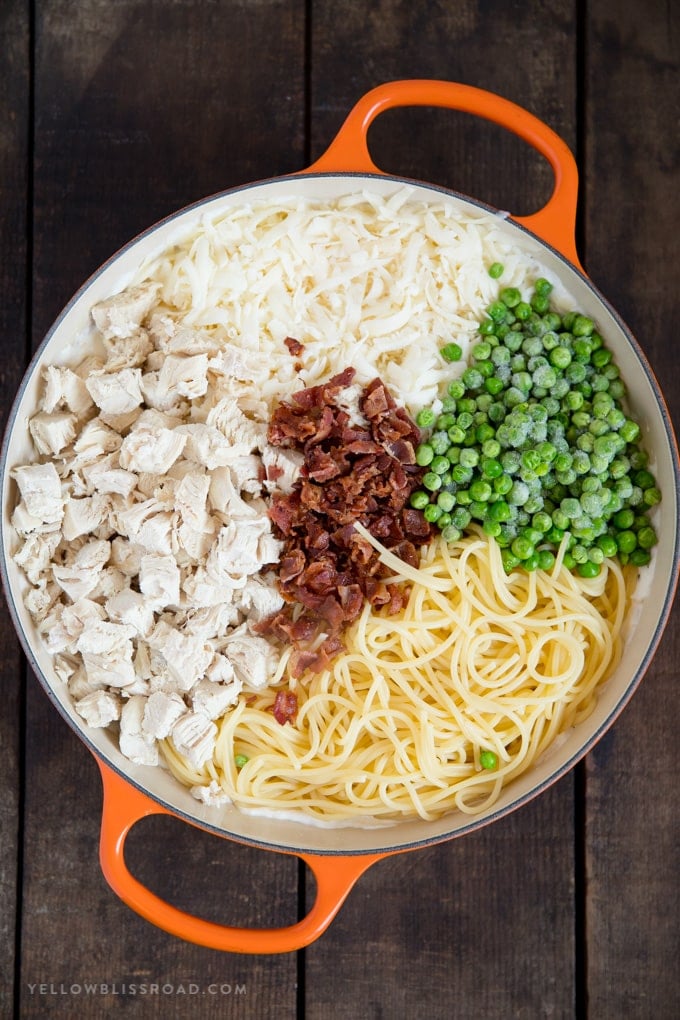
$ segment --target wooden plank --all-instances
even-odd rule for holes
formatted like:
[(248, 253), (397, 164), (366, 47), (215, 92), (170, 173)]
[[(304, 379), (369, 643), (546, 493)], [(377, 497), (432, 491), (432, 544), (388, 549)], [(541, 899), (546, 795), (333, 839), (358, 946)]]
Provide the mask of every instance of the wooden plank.
[[(0, 250), (0, 335), (2, 339), (2, 371), (0, 375), (0, 404), (3, 430), (10, 405), (24, 369), (26, 346), (26, 307), (25, 288), (27, 276), (28, 142), (30, 116), (29, 61), (29, 5), (23, 0), (11, 0), (0, 8), (0, 51), (3, 55), (0, 71), (0, 208), (2, 212), (2, 246)], [(0, 901), (3, 905), (0, 914), (0, 1015), (10, 1015), (14, 996), (15, 956), (21, 812), (20, 789), (23, 659), (3, 598), (0, 602), (0, 652), (2, 664), (1, 684), (3, 695), (0, 716), (0, 746), (3, 750), (3, 767), (0, 776)]]
[[(632, 3), (597, 0), (589, 4), (585, 205), (588, 272), (632, 328), (662, 383), (676, 427), (680, 424), (680, 393), (674, 382), (678, 370), (673, 328), (677, 313), (677, 239), (680, 228), (678, 110), (680, 106), (680, 15), (676, 6), (652, 0), (641, 19), (639, 7)], [(593, 1017), (677, 1017), (680, 989), (677, 964), (680, 951), (680, 858), (678, 835), (680, 796), (672, 764), (680, 715), (677, 693), (680, 617), (677, 605), (653, 664), (627, 710), (589, 760), (587, 834), (588, 902), (588, 999)]]
[(426, 1017), (435, 1020), (467, 1020), (471, 1017), (497, 1018), (546, 1016), (572, 1018), (574, 989), (572, 849), (572, 791), (568, 778), (519, 811), (475, 833), (438, 846), (410, 851), (381, 861), (363, 876), (325, 936), (306, 950), (306, 1013), (308, 1020), (330, 1016), (337, 1020), (352, 1020), (356, 1017)]
[[(37, 8), (35, 200), (35, 338), (36, 343), (70, 295), (98, 264), (131, 236), (178, 207), (234, 184), (299, 168), (303, 162), (303, 43), (302, 6), (276, 1), (262, 5), (134, 0), (113, 4), (99, 0), (80, 3), (58, 0)], [(268, 1015), (296, 1015), (296, 955), (273, 958), (253, 956), (224, 957), (161, 933), (122, 905), (104, 883), (96, 858), (101, 797), (98, 773), (86, 749), (53, 710), (33, 679), (28, 696), (26, 828), (21, 1016), (41, 1018), (50, 1015), (108, 1016), (115, 1001), (131, 1016), (195, 1016)], [(218, 920), (262, 926), (292, 923), (297, 915), (298, 862), (213, 838), (178, 822), (157, 820), (140, 824), (131, 834), (127, 856), (137, 876), (184, 909)], [(200, 987), (200, 1008), (195, 994), (138, 990), (191, 983)], [(273, 69), (263, 76), (259, 60), (244, 59), (244, 54), (269, 54)], [(129, 988), (115, 999), (100, 986)], [(83, 990), (86, 981), (100, 989), (90, 995)], [(213, 995), (208, 988), (216, 981), (222, 987)]]
[[(573, 777), (568, 777), (549, 793), (511, 817), (467, 838), (383, 861), (364, 876), (328, 933), (306, 951), (306, 1017), (426, 1016), (430, 1018), (536, 1016), (573, 1017), (575, 990)], [(358, 1), (341, 5), (314, 4), (312, 17), (311, 112), (312, 154), (319, 155), (355, 101), (376, 84), (398, 78), (440, 78), (479, 85), (513, 99), (543, 118), (573, 146), (576, 138), (575, 6), (555, 2), (541, 5), (502, 5), (382, 2), (370, 8)], [(519, 214), (534, 211), (546, 200), (552, 184), (542, 160), (505, 131), (455, 112), (408, 109), (381, 115), (368, 138), (375, 163), (388, 171), (440, 183)]]

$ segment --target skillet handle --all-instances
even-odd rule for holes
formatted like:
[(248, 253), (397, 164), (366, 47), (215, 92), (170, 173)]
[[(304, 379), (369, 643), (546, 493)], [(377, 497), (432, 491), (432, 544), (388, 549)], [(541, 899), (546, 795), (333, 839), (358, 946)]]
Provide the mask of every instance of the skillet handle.
[(324, 932), (334, 918), (355, 882), (371, 865), (386, 855), (328, 856), (309, 854), (298, 854), (316, 875), (317, 897), (309, 913), (296, 924), (281, 928), (250, 928), (225, 926), (191, 915), (169, 904), (148, 889), (129, 872), (124, 859), (124, 845), (128, 832), (137, 821), (154, 814), (172, 814), (131, 785), (97, 758), (102, 777), (104, 792), (102, 822), (100, 838), (100, 863), (105, 878), (119, 898), (142, 917), (169, 933), (190, 942), (221, 951), (255, 954), (280, 953), (296, 950), (310, 944)]
[(565, 142), (541, 120), (523, 108), (496, 94), (468, 85), (438, 80), (400, 80), (380, 85), (363, 96), (352, 109), (329, 148), (306, 172), (341, 172), (384, 173), (372, 162), (367, 143), (368, 129), (375, 118), (387, 109), (405, 106), (432, 106), (453, 109), (477, 115), (500, 125), (526, 141), (548, 160), (553, 170), (555, 181), (553, 193), (544, 207), (532, 215), (512, 218), (558, 250), (572, 263), (582, 270), (575, 247), (575, 224), (578, 188), (578, 173), (574, 157)]

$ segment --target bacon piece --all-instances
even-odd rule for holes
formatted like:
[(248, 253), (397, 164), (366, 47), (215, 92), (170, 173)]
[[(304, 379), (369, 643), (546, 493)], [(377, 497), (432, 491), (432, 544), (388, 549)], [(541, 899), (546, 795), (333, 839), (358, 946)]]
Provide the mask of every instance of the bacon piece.
[(428, 538), (430, 530), (428, 523), (420, 512), (419, 511), (409, 508), (403, 510), (401, 515), (405, 536), (419, 538)]
[(306, 466), (308, 476), (315, 481), (322, 482), (328, 481), (341, 473), (342, 468), (337, 462), (331, 454), (319, 447), (315, 446), (310, 452)]
[(286, 690), (279, 690), (276, 695), (272, 711), (277, 722), (282, 725), (288, 722), (294, 723), (297, 715), (298, 707), (298, 702), (297, 695), (294, 691)]
[(292, 337), (286, 337), (284, 340), (284, 344), (292, 356), (297, 357), (302, 354), (305, 349), (304, 345), (299, 341)]
[(279, 569), (279, 577), (282, 583), (286, 583), (301, 574), (304, 569), (306, 562), (306, 558), (303, 551), (299, 549), (293, 549), (281, 558)]

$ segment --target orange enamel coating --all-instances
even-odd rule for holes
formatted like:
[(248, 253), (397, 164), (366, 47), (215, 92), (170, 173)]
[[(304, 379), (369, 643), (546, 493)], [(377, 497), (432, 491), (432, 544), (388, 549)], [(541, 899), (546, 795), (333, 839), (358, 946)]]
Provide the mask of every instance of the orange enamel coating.
[(443, 107), (477, 115), (510, 130), (533, 146), (551, 165), (555, 180), (553, 193), (544, 207), (532, 215), (511, 217), (563, 254), (566, 258), (582, 271), (575, 244), (575, 223), (578, 188), (578, 173), (574, 157), (565, 142), (546, 124), (523, 108), (493, 93), (469, 85), (435, 80), (401, 80), (380, 85), (363, 96), (349, 114), (334, 140), (324, 154), (304, 172), (339, 172), (384, 173), (372, 162), (367, 143), (368, 128), (378, 115), (388, 109), (406, 106), (426, 106)]
[[(334, 855), (299, 853), (282, 849), (277, 851), (301, 857), (314, 873), (317, 884), (317, 896), (311, 910), (302, 921), (288, 927), (259, 929), (225, 926), (196, 917), (174, 907), (150, 891), (129, 872), (124, 859), (125, 840), (134, 823), (152, 814), (173, 814), (96, 758), (102, 777), (104, 793), (100, 846), (100, 864), (106, 880), (122, 901), (154, 925), (187, 941), (222, 951), (257, 954), (290, 952), (314, 942), (331, 923), (357, 879), (373, 864), (397, 851), (376, 854)], [(578, 176), (573, 155), (562, 139), (534, 115), (498, 95), (468, 85), (432, 80), (404, 80), (383, 84), (361, 98), (322, 157), (301, 174), (316, 172), (383, 173), (371, 160), (367, 144), (367, 132), (374, 119), (386, 109), (404, 106), (434, 106), (460, 110), (493, 121), (523, 138), (549, 161), (555, 176), (554, 192), (544, 207), (531, 216), (513, 218), (560, 252), (581, 270), (574, 239)]]
[(237, 953), (269, 954), (293, 951), (308, 945), (322, 935), (337, 913), (354, 884), (364, 871), (387, 854), (373, 854), (345, 856), (329, 856), (310, 854), (298, 854), (313, 871), (317, 884), (317, 896), (310, 912), (296, 924), (281, 928), (251, 928), (224, 926), (189, 914), (169, 904), (148, 889), (129, 872), (124, 859), (125, 839), (132, 826), (142, 818), (155, 814), (172, 814), (96, 758), (102, 777), (104, 793), (100, 846), (100, 864), (107, 882), (123, 902), (151, 923), (177, 937), (213, 949)]

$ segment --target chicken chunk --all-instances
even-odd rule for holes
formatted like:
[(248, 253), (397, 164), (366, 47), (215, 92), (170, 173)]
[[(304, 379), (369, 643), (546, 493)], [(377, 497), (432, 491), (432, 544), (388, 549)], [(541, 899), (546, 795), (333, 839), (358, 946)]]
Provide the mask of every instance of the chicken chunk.
[(92, 308), (92, 317), (97, 327), (105, 339), (131, 336), (156, 305), (161, 284), (148, 282), (129, 288), (110, 298), (99, 302)]
[(12, 472), (12, 477), (16, 480), (26, 509), (31, 516), (42, 523), (61, 523), (64, 512), (64, 499), (62, 495), (61, 482), (53, 463), (34, 464), (17, 467)]

